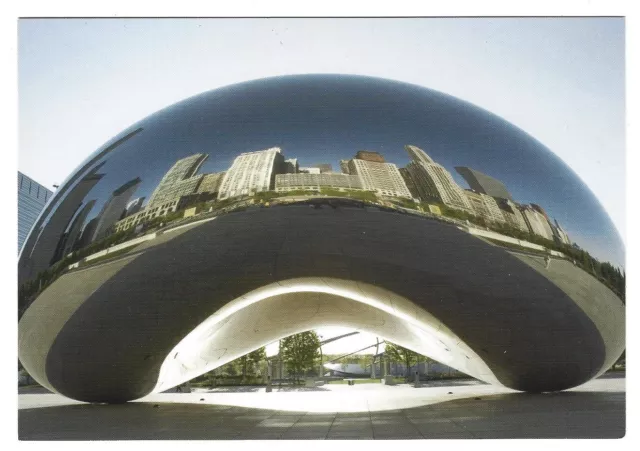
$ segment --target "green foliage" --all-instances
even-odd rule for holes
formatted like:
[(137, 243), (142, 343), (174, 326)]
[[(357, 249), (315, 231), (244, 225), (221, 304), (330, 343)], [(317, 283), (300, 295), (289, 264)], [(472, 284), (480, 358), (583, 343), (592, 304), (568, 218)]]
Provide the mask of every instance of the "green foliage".
[[(396, 198), (392, 199), (389, 199), (390, 202), (405, 208), (410, 209), (416, 210), (418, 205), (417, 203), (410, 199), (402, 198)], [(428, 207), (427, 210), (428, 212)]]
[(404, 364), (406, 368), (406, 372), (405, 376), (409, 378), (410, 367), (411, 367), (421, 361), (429, 360), (426, 357), (413, 351), (398, 345), (388, 342), (385, 343), (385, 355), (393, 362), (399, 362)]
[(299, 381), (300, 376), (314, 369), (316, 362), (320, 355), (319, 351), (320, 343), (318, 335), (313, 331), (304, 332), (284, 338), (280, 342), (280, 354), (283, 361), (287, 366), (290, 373)]
[(375, 192), (349, 189), (341, 190), (334, 188), (320, 188), (320, 194), (328, 196), (349, 198), (364, 201), (373, 202), (377, 202), (377, 197)]
[(241, 357), (237, 360), (241, 368), (243, 380), (246, 380), (247, 376), (252, 376), (256, 374), (256, 368), (258, 364), (262, 361), (266, 359), (266, 352), (264, 347), (263, 347)]
[(270, 201), (275, 198), (283, 196), (282, 195), (282, 193), (280, 193), (273, 191), (264, 191), (262, 192), (258, 192), (253, 195), (253, 199), (257, 202), (266, 202)]

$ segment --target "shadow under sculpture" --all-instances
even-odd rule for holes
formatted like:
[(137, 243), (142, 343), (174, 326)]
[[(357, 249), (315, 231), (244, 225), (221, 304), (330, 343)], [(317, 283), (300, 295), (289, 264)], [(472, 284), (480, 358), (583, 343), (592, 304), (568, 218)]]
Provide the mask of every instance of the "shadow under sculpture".
[[(558, 391), (579, 385), (605, 372), (624, 351), (624, 303), (608, 282), (575, 258), (575, 248), (555, 217), (578, 235), (581, 221), (574, 222), (566, 199), (555, 199), (573, 193), (569, 202), (590, 208), (590, 222), (612, 246), (622, 248), (606, 214), (574, 174), (537, 141), (499, 118), (459, 100), (420, 87), (362, 76), (291, 76), (245, 83), (199, 95), (156, 113), (131, 127), (95, 153), (66, 181), (36, 223), (19, 258), (19, 281), (26, 298), (19, 325), (19, 358), (24, 367), (44, 387), (79, 401), (124, 402), (171, 388), (282, 337), (329, 324), (364, 330), (430, 357), (489, 383), (529, 392)], [(453, 165), (472, 164), (488, 176), (468, 189), (452, 175)], [(561, 191), (553, 195), (539, 188), (549, 176)], [(333, 172), (317, 160), (331, 161), (342, 173)], [(541, 204), (517, 203), (522, 196)], [(510, 235), (508, 223), (522, 230)]]

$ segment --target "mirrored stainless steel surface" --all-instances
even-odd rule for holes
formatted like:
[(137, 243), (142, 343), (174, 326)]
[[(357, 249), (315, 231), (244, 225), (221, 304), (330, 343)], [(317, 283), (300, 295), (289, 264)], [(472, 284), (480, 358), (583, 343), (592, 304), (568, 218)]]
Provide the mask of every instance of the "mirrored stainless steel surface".
[(41, 385), (71, 398), (86, 401), (122, 402), (170, 388), (284, 336), (326, 325), (344, 325), (388, 339), (487, 382), (531, 392), (563, 390), (583, 383), (607, 370), (624, 351), (624, 248), (611, 222), (591, 192), (565, 164), (533, 137), (497, 116), (461, 100), (422, 87), (370, 77), (335, 75), (302, 75), (251, 81), (200, 94), (164, 109), (129, 127), (85, 160), (57, 190), (28, 236), (19, 258), (19, 358), (26, 369)]

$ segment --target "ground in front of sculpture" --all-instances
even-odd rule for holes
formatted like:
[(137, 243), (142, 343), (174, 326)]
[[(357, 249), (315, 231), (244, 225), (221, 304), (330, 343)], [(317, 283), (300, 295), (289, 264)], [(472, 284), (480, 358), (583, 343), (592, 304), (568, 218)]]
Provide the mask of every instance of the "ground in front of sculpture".
[(619, 438), (625, 436), (625, 373), (608, 373), (599, 378), (567, 391), (544, 394), (529, 394), (484, 384), (472, 380), (451, 382), (429, 382), (416, 389), (410, 383), (391, 386), (380, 384), (335, 385), (327, 384), (314, 388), (274, 388), (273, 393), (266, 393), (264, 387), (244, 387), (209, 389), (196, 389), (191, 393), (167, 393), (153, 394), (134, 402), (117, 405), (105, 405), (81, 403), (53, 394), (23, 392), (19, 397), (19, 436), (21, 440), (34, 440), (235, 439), (243, 440), (282, 439), (403, 439), (526, 438)]

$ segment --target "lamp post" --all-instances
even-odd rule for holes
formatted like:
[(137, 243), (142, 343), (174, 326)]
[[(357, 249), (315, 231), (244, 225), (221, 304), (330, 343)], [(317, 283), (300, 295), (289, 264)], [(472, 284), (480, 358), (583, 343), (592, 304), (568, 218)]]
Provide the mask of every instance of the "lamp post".
[[(320, 353), (321, 355), (320, 360), (319, 377), (322, 378), (323, 378), (323, 359), (322, 342), (319, 346)], [(321, 342), (323, 338), (320, 334), (319, 338)]]

